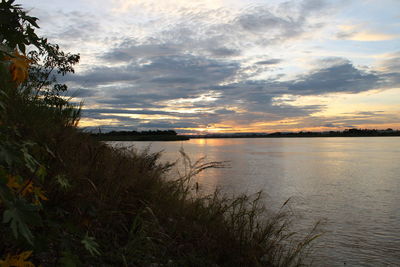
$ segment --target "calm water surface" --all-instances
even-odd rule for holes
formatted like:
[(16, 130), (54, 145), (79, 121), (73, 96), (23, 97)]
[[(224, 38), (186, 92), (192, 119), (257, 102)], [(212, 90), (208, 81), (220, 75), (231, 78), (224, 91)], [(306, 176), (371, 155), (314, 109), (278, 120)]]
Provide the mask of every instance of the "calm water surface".
[(241, 193), (253, 193), (262, 189), (268, 195), (266, 199), (269, 205), (276, 208), (289, 198), (293, 199), (292, 206), (300, 216), (296, 220), (296, 229), (306, 229), (318, 220), (326, 221), (322, 229), (326, 232), (317, 242), (313, 256), (315, 266), (400, 266), (400, 137), (383, 137), (343, 138), (300, 138), (240, 139), (197, 139), (181, 142), (110, 142), (114, 145), (133, 146), (140, 150), (151, 145), (150, 151), (164, 151), (162, 160), (173, 161), (179, 157), (179, 149), (182, 148), (194, 160), (204, 156), (209, 161), (229, 161), (229, 168), (207, 170), (196, 178), (206, 192), (218, 187), (226, 192)]

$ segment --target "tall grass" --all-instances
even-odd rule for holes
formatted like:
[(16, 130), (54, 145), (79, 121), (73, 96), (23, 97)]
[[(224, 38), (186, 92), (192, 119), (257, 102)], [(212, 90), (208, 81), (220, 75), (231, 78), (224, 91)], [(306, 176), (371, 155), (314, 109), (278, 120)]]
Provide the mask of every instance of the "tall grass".
[[(169, 266), (301, 266), (303, 257), (310, 243), (316, 237), (314, 229), (300, 240), (294, 238), (294, 233), (290, 231), (291, 217), (285, 204), (278, 212), (269, 212), (263, 204), (262, 194), (258, 193), (252, 196), (241, 195), (236, 197), (227, 197), (218, 191), (206, 197), (196, 193), (197, 186), (193, 181), (194, 176), (205, 169), (224, 166), (217, 162), (205, 163), (201, 160), (192, 163), (187, 155), (182, 152), (185, 169), (178, 177), (170, 177), (172, 164), (159, 164), (160, 154), (138, 153), (128, 149), (113, 148), (93, 140), (87, 135), (76, 132), (65, 132), (57, 146), (57, 154), (63, 156), (55, 167), (69, 183), (71, 188), (63, 191), (53, 180), (48, 186), (49, 198), (55, 208), (61, 208), (68, 213), (64, 217), (87, 230), (99, 242), (102, 253), (97, 257), (87, 256), (80, 259), (84, 262), (120, 266), (147, 266), (154, 264)], [(54, 250), (60, 250), (57, 244), (53, 244)], [(75, 254), (80, 254), (72, 245)]]

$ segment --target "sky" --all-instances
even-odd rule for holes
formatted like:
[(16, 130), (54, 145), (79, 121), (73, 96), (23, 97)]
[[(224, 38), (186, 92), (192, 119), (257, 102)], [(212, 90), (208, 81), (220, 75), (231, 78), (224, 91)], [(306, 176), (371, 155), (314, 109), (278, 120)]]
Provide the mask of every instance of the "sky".
[(392, 0), (194, 0), (26, 0), (17, 2), (39, 19), (39, 34), (60, 45), (63, 50), (81, 55), (81, 62), (75, 67), (76, 73), (59, 79), (69, 85), (69, 93), (77, 102), (83, 101), (84, 105), (80, 127), (90, 130), (161, 130), (174, 129), (180, 133), (190, 134), (248, 132), (326, 131), (354, 128), (400, 129), (400, 0)]

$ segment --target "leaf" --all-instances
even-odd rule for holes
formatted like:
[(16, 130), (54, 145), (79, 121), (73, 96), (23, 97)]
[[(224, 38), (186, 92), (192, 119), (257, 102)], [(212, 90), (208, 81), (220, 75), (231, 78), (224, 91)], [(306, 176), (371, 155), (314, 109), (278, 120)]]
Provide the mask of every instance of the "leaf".
[(39, 28), (38, 24), (36, 22), (38, 19), (39, 18), (27, 16), (26, 19), (27, 21), (37, 28)]
[(85, 237), (81, 240), (81, 243), (84, 245), (85, 249), (89, 251), (89, 252), (92, 256), (99, 255), (100, 255), (100, 253), (98, 249), (99, 248), (99, 244), (96, 242), (94, 237), (89, 237), (87, 233), (86, 233)]
[(21, 236), (29, 243), (33, 245), (33, 235), (28, 226), (29, 225), (35, 226), (41, 224), (41, 219), (38, 214), (38, 210), (36, 206), (32, 205), (21, 199), (18, 199), (13, 202), (8, 203), (9, 208), (5, 210), (3, 214), (3, 223), (10, 224), (10, 226), (16, 239)]
[(41, 182), (43, 182), (47, 174), (45, 166), (41, 165), (40, 165), (36, 172), (36, 175)]
[(20, 41), (20, 43), (18, 43), (18, 47), (23, 54), (25, 54), (26, 51), (25, 46), (23, 43), (23, 41)]
[(66, 190), (70, 188), (71, 186), (70, 182), (69, 181), (65, 176), (66, 175), (56, 175), (55, 178), (56, 182), (59, 184), (62, 189)]
[(0, 163), (5, 163), (9, 168), (12, 165), (15, 158), (15, 156), (14, 151), (13, 151), (7, 148), (9, 147), (4, 146), (0, 146)]
[(39, 164), (33, 156), (29, 154), (29, 153), (26, 147), (23, 147), (21, 150), (21, 151), (23, 154), (25, 161), (25, 166), (29, 169), (30, 169), (32, 173), (34, 173), (37, 166)]
[(56, 158), (56, 157), (52, 150), (50, 150), (50, 148), (45, 144), (44, 146), (47, 152), (54, 158)]

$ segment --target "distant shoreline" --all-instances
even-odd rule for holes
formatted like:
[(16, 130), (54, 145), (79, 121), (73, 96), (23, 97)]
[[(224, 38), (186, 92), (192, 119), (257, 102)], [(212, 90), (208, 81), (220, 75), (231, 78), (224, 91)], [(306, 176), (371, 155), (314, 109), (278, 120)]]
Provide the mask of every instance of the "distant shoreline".
[(99, 141), (128, 141), (126, 142), (133, 141), (138, 142), (161, 141), (165, 142), (166, 141), (187, 141), (191, 139), (241, 139), (248, 138), (246, 139), (269, 138), (323, 138), (346, 137), (399, 137), (400, 135), (382, 135), (360, 136), (355, 135), (353, 136), (350, 135), (346, 136), (323, 136), (325, 135), (319, 136), (296, 136), (290, 135), (292, 136), (198, 136), (194, 137), (176, 136), (170, 138), (163, 136), (157, 137), (159, 136), (147, 136), (143, 138), (137, 137), (131, 138), (127, 137), (117, 138), (98, 138)]
[(368, 129), (349, 129), (342, 131), (316, 132), (289, 132), (281, 133), (283, 132), (267, 133), (244, 133), (222, 134), (217, 134), (195, 135), (188, 135), (189, 138), (294, 138), (299, 137), (303, 138), (324, 137), (375, 137), (396, 136), (400, 136), (400, 131), (396, 130), (389, 129), (384, 130)]
[(387, 137), (400, 136), (400, 131), (389, 129), (385, 130), (367, 129), (349, 129), (342, 131), (318, 132), (288, 132), (284, 133), (280, 132), (270, 133), (243, 133), (223, 134), (223, 133), (199, 135), (178, 135), (174, 130), (160, 131), (144, 131), (140, 132), (132, 131), (116, 131), (108, 133), (103, 133), (91, 134), (94, 138), (100, 141), (186, 141), (192, 139), (209, 139), (232, 138), (306, 138), (329, 137)]
[(345, 135), (331, 136), (327, 135), (313, 136), (303, 136), (299, 135), (297, 136), (291, 135), (287, 135), (289, 136), (198, 136), (192, 137), (194, 136), (189, 137), (189, 139), (230, 139), (251, 138), (323, 138), (344, 137), (399, 137), (400, 135), (371, 135), (367, 136), (351, 135)]
[(98, 140), (101, 141), (186, 141), (190, 139), (189, 137), (177, 135), (172, 136), (158, 135), (160, 136), (154, 135), (156, 136), (108, 136), (94, 137)]

